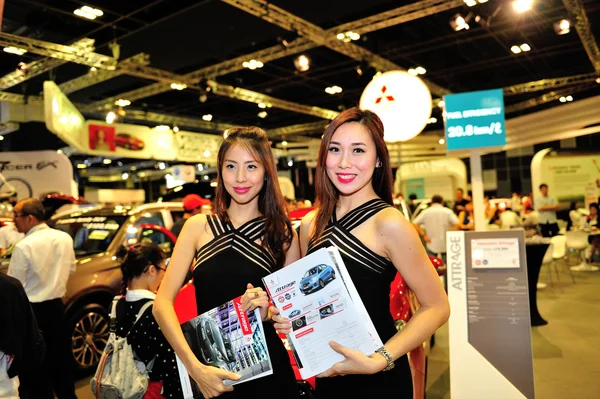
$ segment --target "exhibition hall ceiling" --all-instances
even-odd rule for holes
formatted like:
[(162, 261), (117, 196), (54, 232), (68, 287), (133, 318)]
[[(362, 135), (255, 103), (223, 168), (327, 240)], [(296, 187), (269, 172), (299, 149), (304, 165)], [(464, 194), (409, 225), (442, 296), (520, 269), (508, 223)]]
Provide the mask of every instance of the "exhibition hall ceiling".
[[(560, 0), (514, 1), (444, 1), (426, 0), (412, 3), (386, 0), (355, 1), (341, 0), (276, 0), (268, 3), (262, 0), (127, 0), (6, 0), (0, 38), (5, 34), (58, 44), (71, 45), (84, 38), (94, 39), (95, 52), (124, 60), (144, 52), (149, 57), (134, 74), (132, 67), (108, 71), (101, 69), (90, 72), (90, 66), (69, 62), (50, 64), (48, 58), (32, 51), (21, 54), (0, 52), (1, 91), (32, 97), (41, 95), (43, 81), (51, 79), (60, 85), (83, 76), (94, 83), (71, 82), (70, 100), (80, 105), (88, 117), (102, 118), (111, 110), (118, 110), (115, 99), (131, 101), (121, 119), (135, 123), (157, 124), (151, 120), (142, 121), (145, 112), (168, 115), (175, 122), (189, 130), (219, 133), (219, 125), (257, 125), (271, 130), (298, 125), (305, 127), (288, 130), (304, 137), (319, 137), (327, 120), (327, 110), (337, 112), (357, 104), (363, 89), (376, 72), (397, 67), (418, 71), (432, 89), (434, 101), (444, 92), (460, 92), (504, 87), (508, 118), (562, 105), (570, 99), (576, 101), (600, 94), (600, 53), (593, 37), (600, 38), (600, 2), (596, 0)], [(442, 129), (441, 109), (434, 106), (433, 115), (437, 121), (427, 126), (425, 133)], [(35, 61), (46, 63), (42, 73), (29, 77), (27, 68)], [(20, 62), (26, 79), (14, 81), (6, 77), (19, 68)], [(570, 21), (570, 32), (559, 34), (562, 19)], [(177, 77), (182, 86), (170, 88), (170, 77)], [(516, 86), (551, 78), (544, 85)], [(300, 72), (304, 60), (310, 60), (310, 69)], [(530, 10), (518, 12), (518, 5), (525, 9), (530, 2)], [(186, 120), (199, 121), (186, 127)], [(243, 95), (235, 88), (248, 89)]]

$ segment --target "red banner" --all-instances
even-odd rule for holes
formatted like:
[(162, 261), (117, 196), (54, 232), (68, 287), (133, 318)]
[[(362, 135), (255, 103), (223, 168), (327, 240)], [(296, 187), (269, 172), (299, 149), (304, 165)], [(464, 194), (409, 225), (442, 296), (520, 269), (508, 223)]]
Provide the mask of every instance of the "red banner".
[(242, 311), (241, 297), (233, 299), (235, 310), (237, 314), (239, 323), (244, 336), (252, 336), (252, 331), (248, 317), (246, 312)]

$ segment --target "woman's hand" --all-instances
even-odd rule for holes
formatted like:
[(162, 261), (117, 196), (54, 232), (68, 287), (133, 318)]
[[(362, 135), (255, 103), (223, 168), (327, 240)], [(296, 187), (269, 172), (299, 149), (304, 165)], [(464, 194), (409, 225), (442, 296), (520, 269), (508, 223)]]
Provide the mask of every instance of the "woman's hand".
[(339, 376), (343, 376), (347, 374), (374, 374), (383, 370), (387, 365), (386, 359), (378, 353), (375, 353), (369, 357), (359, 351), (344, 347), (336, 342), (332, 341), (329, 344), (332, 349), (345, 357), (343, 361), (336, 363), (330, 368), (324, 372), (316, 376), (318, 378)]
[(246, 312), (248, 311), (252, 311), (257, 308), (260, 308), (261, 320), (264, 321), (268, 320), (268, 309), (270, 304), (268, 296), (266, 292), (260, 287), (254, 288), (252, 284), (248, 283), (246, 292), (244, 294), (241, 298), (242, 310)]
[(216, 367), (208, 366), (202, 364), (198, 361), (196, 365), (190, 370), (188, 370), (189, 374), (196, 383), (204, 398), (211, 398), (216, 397), (224, 393), (233, 391), (233, 387), (224, 385), (222, 381), (226, 379), (236, 381), (241, 378), (238, 374), (232, 373)]
[(290, 334), (292, 327), (291, 322), (286, 318), (280, 315), (280, 310), (274, 306), (270, 306), (268, 309), (269, 311), (270, 319), (274, 322), (274, 326), (277, 332), (281, 334)]

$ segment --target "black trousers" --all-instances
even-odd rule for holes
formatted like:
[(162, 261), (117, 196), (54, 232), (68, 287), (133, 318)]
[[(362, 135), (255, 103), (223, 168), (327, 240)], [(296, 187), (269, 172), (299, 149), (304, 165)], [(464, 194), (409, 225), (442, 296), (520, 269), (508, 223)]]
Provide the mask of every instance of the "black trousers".
[(46, 356), (41, 366), (37, 369), (23, 373), (19, 376), (21, 384), (20, 391), (21, 396), (30, 399), (54, 399), (54, 394), (59, 399), (76, 399), (74, 383), (74, 376), (75, 366), (70, 353), (71, 349), (71, 343), (66, 331), (64, 317), (64, 305), (60, 299), (56, 299), (37, 303), (31, 303), (39, 328), (43, 333), (46, 344)]
[(545, 224), (540, 224), (540, 230), (542, 237), (552, 237), (558, 235), (559, 231), (559, 228), (557, 223), (547, 223)]

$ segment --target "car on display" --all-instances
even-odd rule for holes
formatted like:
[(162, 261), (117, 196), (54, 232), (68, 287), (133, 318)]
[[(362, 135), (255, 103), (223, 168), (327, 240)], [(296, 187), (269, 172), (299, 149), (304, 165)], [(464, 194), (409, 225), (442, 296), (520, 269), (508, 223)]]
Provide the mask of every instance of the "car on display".
[(199, 347), (201, 355), (206, 364), (212, 366), (221, 368), (227, 371), (231, 371), (229, 364), (236, 361), (233, 355), (231, 345), (223, 331), (211, 317), (201, 317), (199, 323), (199, 327), (197, 330), (199, 334)]
[(172, 188), (167, 191), (160, 199), (160, 201), (171, 202), (177, 201), (181, 201), (186, 195), (192, 194), (196, 194), (204, 198), (210, 199), (212, 200), (215, 196), (215, 187), (211, 186), (210, 180), (199, 180), (193, 183), (188, 183), (178, 186)]
[(114, 138), (114, 142), (116, 146), (130, 150), (136, 151), (140, 151), (144, 149), (145, 143), (141, 140), (129, 134), (125, 133), (117, 133)]
[(308, 270), (302, 278), (300, 282), (299, 290), (305, 295), (306, 295), (316, 290), (323, 288), (331, 281), (335, 279), (335, 272), (332, 266), (324, 264), (320, 264)]
[[(72, 354), (79, 372), (85, 374), (95, 370), (108, 338), (109, 328), (108, 307), (115, 296), (122, 292), (122, 275), (120, 267), (129, 246), (139, 242), (153, 242), (160, 246), (169, 257), (174, 247), (175, 238), (168, 229), (174, 224), (174, 214), (183, 213), (182, 203), (156, 203), (137, 206), (115, 206), (107, 207), (99, 206), (68, 211), (54, 215), (47, 223), (53, 227), (69, 233), (73, 239), (76, 258), (76, 270), (69, 278), (66, 295), (63, 300), (66, 306), (65, 318), (72, 343)], [(4, 257), (0, 265), (0, 272), (5, 272), (10, 260)]]

